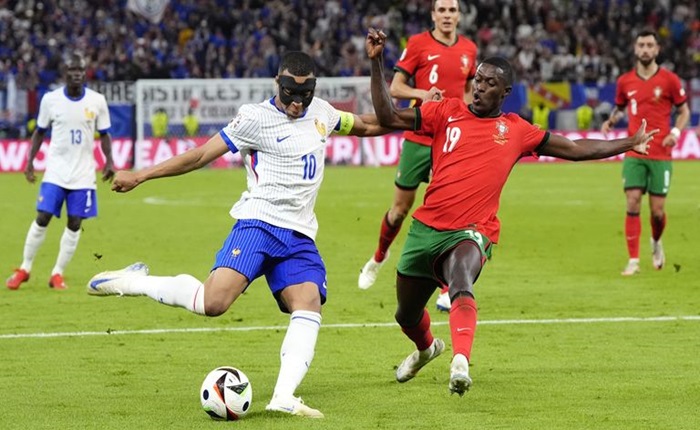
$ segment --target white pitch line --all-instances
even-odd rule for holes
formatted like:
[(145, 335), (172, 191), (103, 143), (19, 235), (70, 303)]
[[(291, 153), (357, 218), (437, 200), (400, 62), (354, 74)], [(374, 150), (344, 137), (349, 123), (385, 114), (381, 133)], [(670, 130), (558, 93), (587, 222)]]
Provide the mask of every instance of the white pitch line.
[[(101, 336), (116, 335), (151, 334), (188, 333), (236, 332), (286, 330), (287, 326), (251, 326), (249, 327), (214, 327), (128, 330), (85, 331), (81, 332), (26, 333), (20, 334), (6, 334), (0, 335), (0, 340), (9, 339), (44, 338)], [(620, 317), (586, 318), (541, 319), (491, 320), (479, 321), (477, 325), (512, 325), (535, 324), (574, 324), (597, 323), (646, 322), (700, 321), (700, 316), (662, 316), (658, 317)], [(324, 329), (341, 328), (361, 328), (396, 327), (396, 323), (342, 323), (321, 325)], [(447, 325), (447, 322), (433, 322), (432, 325), (438, 326)]]

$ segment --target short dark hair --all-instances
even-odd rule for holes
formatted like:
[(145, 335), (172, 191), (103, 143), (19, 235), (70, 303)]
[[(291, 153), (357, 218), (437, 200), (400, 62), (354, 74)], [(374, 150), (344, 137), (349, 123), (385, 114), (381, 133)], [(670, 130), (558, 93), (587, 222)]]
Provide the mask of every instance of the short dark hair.
[(281, 60), (278, 71), (279, 75), (286, 70), (294, 76), (306, 76), (310, 74), (315, 74), (315, 64), (312, 58), (306, 53), (299, 51), (292, 51), (285, 53)]
[(643, 37), (653, 36), (653, 37), (658, 45), (659, 41), (659, 37), (656, 31), (649, 29), (646, 29), (642, 30), (636, 35), (635, 40), (635, 42), (638, 38)]
[[(432, 0), (431, 5), (431, 11), (434, 11), (436, 6), (437, 0)], [(457, 3), (458, 12), (459, 11), (461, 11), (461, 1), (458, 0)]]
[(74, 66), (74, 65), (82, 68), (86, 67), (87, 62), (83, 54), (77, 51), (75, 51), (70, 53), (64, 58), (64, 62), (66, 67)]
[(489, 57), (482, 61), (482, 64), (489, 64), (499, 68), (503, 71), (503, 77), (505, 81), (507, 86), (512, 86), (514, 82), (515, 78), (515, 74), (513, 69), (509, 61), (501, 57)]

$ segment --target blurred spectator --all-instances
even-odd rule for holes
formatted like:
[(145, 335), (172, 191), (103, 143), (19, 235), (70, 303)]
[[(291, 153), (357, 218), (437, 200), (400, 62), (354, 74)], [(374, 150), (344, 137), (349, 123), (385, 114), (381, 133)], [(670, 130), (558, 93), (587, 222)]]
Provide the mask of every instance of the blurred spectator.
[(158, 108), (151, 118), (152, 133), (153, 137), (157, 137), (162, 138), (167, 137), (169, 125), (169, 118), (167, 112), (162, 108)]
[(592, 98), (588, 103), (582, 105), (576, 109), (576, 114), (577, 126), (578, 130), (590, 130), (593, 124), (594, 112), (593, 107), (590, 105), (594, 102)]
[(538, 127), (543, 130), (549, 130), (549, 120), (551, 109), (543, 103), (540, 103), (532, 108), (532, 123)]
[[(317, 60), (319, 76), (345, 76), (368, 75), (368, 62), (363, 52), (364, 37), (369, 26), (383, 28), (389, 37), (385, 53), (389, 74), (408, 37), (430, 27), (430, 0), (294, 0), (171, 0), (160, 22), (155, 24), (125, 8), (127, 0), (103, 0), (99, 2), (55, 0), (0, 0), (0, 78), (9, 73), (15, 77), (18, 89), (42, 91), (56, 83), (61, 56), (69, 48), (83, 50), (90, 60), (89, 80), (115, 81), (145, 78), (209, 78), (270, 77), (276, 74), (280, 56), (287, 50), (305, 50)], [(633, 57), (629, 49), (631, 36), (642, 27), (651, 26), (662, 36), (662, 63), (685, 79), (697, 77), (700, 61), (700, 9), (696, 0), (657, 1), (499, 0), (463, 0), (461, 31), (476, 41), (482, 56), (503, 55), (517, 67), (519, 80), (531, 84), (553, 80), (577, 82), (613, 82), (619, 74), (631, 68)]]
[(191, 137), (197, 136), (199, 129), (199, 121), (192, 108), (189, 108), (187, 114), (183, 118), (183, 124), (186, 132), (186, 136)]

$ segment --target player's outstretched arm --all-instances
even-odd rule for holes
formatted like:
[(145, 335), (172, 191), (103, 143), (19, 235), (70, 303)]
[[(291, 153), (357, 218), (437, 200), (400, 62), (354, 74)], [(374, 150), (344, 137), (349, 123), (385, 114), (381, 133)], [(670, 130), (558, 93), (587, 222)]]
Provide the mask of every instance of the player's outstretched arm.
[(136, 172), (126, 171), (118, 171), (111, 186), (113, 191), (122, 192), (128, 192), (140, 184), (148, 180), (164, 177), (181, 175), (205, 166), (217, 158), (228, 152), (229, 148), (218, 133), (212, 137), (202, 146), (191, 150), (148, 168)]
[(384, 78), (383, 55), (383, 50), (387, 36), (382, 32), (374, 29), (370, 29), (366, 39), (366, 50), (372, 64), (371, 71), (371, 92), (373, 104), (379, 122), (382, 126), (394, 129), (414, 130), (417, 121), (415, 109), (408, 109), (396, 110), (388, 90), (386, 82)]
[(339, 127), (334, 132), (341, 135), (350, 135), (363, 137), (383, 135), (392, 131), (393, 129), (381, 126), (375, 114), (355, 114), (348, 112), (341, 112), (341, 117)]
[(620, 139), (609, 140), (595, 139), (580, 139), (573, 141), (563, 136), (555, 134), (551, 134), (548, 141), (538, 151), (540, 155), (547, 155), (573, 161), (577, 161), (607, 158), (630, 150), (643, 154), (647, 153), (649, 143), (659, 130), (646, 131), (646, 120), (642, 120), (642, 123), (636, 133), (632, 136)]

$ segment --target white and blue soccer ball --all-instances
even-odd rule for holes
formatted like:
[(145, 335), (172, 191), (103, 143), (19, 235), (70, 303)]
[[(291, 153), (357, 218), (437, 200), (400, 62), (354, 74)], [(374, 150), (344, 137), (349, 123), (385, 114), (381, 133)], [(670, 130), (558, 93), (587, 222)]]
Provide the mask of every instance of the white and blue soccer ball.
[(250, 409), (252, 402), (252, 387), (248, 378), (242, 371), (233, 367), (220, 367), (211, 371), (205, 378), (200, 391), (200, 398), (202, 406), (205, 412), (210, 415), (213, 419), (230, 421), (239, 419), (246, 415)]

